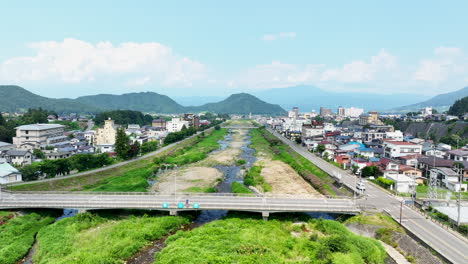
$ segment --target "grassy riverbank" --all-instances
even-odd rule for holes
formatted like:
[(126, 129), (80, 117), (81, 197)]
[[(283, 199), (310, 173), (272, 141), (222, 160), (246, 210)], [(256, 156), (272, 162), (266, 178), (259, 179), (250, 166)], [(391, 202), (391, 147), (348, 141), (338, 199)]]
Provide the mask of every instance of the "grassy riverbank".
[(288, 220), (274, 220), (265, 221), (258, 219), (245, 218), (241, 219), (233, 217), (212, 222), (190, 231), (180, 231), (166, 240), (167, 247), (157, 254), (155, 263), (384, 263), (386, 253), (380, 244), (374, 240), (354, 235), (338, 222), (327, 220), (315, 220), (311, 219), (298, 223), (294, 223)]
[(160, 238), (172, 231), (179, 229), (181, 225), (189, 223), (186, 218), (168, 216), (162, 217), (140, 216), (130, 216), (123, 218), (107, 217), (85, 213), (68, 218), (63, 219), (42, 229), (37, 236), (37, 248), (33, 258), (34, 262), (39, 264), (44, 263), (123, 263), (125, 259), (129, 258), (150, 242)]
[(122, 166), (101, 171), (86, 175), (46, 182), (27, 184), (8, 187), (14, 191), (92, 191), (115, 192), (145, 192), (149, 186), (147, 179), (153, 174), (154, 159), (160, 160), (162, 159), (167, 163), (173, 162), (176, 164), (195, 162), (208, 152), (218, 147), (217, 140), (221, 139), (226, 131), (222, 129), (220, 130), (213, 130), (206, 132), (204, 137), (196, 136), (186, 140), (171, 148), (147, 158), (135, 161)]
[(255, 149), (257, 153), (261, 153), (268, 158), (272, 158), (274, 160), (278, 160), (288, 165), (302, 177), (306, 181), (311, 184), (314, 188), (322, 194), (329, 195), (335, 195), (336, 193), (332, 186), (334, 181), (331, 177), (308, 160), (290, 148), (290, 147), (283, 143), (273, 135), (265, 129), (253, 129), (250, 133), (252, 144), (249, 146)]
[(54, 218), (51, 214), (45, 213), (31, 213), (21, 216), (17, 216), (15, 213), (11, 212), (0, 211), (0, 264), (11, 264), (15, 263), (25, 256), (34, 242), (34, 238), (37, 232), (43, 227), (53, 222)]

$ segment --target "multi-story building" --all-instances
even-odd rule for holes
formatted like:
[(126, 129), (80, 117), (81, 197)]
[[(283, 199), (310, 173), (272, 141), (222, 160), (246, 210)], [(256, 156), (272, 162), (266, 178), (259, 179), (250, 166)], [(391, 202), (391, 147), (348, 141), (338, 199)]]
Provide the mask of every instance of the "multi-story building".
[(332, 113), (331, 109), (326, 108), (324, 107), (320, 107), (320, 116), (323, 117), (327, 117), (332, 115)]
[(384, 156), (388, 158), (397, 158), (403, 156), (413, 155), (417, 154), (421, 154), (422, 148), (422, 146), (408, 142), (398, 141), (385, 141), (384, 144)]
[(65, 126), (57, 124), (30, 124), (16, 127), (16, 135), (13, 139), (13, 143), (17, 148), (22, 149), (31, 150), (49, 145), (54, 145), (61, 144), (66, 142), (68, 138), (64, 134), (64, 130)]
[(158, 128), (166, 128), (166, 120), (164, 119), (156, 119), (152, 121), (152, 126)]
[(114, 120), (108, 119), (109, 120), (105, 120), (105, 124), (104, 124), (103, 128), (99, 128), (97, 129), (94, 137), (95, 145), (99, 146), (100, 145), (114, 145), (116, 139), (117, 129), (114, 123)]
[(381, 125), (382, 123), (378, 118), (378, 113), (375, 111), (370, 111), (366, 114), (363, 114), (359, 116), (359, 125)]
[(339, 106), (337, 110), (337, 115), (340, 116), (345, 116), (345, 108), (344, 108), (341, 106)]
[(166, 124), (166, 128), (168, 131), (169, 132), (177, 132), (182, 130), (182, 129), (184, 125), (187, 129), (189, 126), (189, 121), (183, 120), (180, 118), (172, 118), (172, 120), (167, 122)]
[(349, 108), (345, 108), (344, 111), (344, 115), (347, 117), (355, 117), (353, 118), (359, 117), (362, 113), (363, 115), (364, 109), (360, 108), (351, 107)]

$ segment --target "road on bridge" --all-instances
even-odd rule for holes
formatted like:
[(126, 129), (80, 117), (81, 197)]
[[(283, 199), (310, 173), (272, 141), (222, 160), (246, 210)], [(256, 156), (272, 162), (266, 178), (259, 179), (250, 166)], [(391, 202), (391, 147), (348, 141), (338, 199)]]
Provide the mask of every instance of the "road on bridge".
[[(468, 264), (468, 245), (467, 240), (463, 238), (458, 234), (454, 234), (429, 220), (422, 215), (416, 212), (412, 209), (406, 206), (401, 206), (402, 198), (393, 196), (371, 184), (366, 184), (366, 193), (367, 199), (359, 200), (360, 203), (365, 203), (387, 211), (395, 219), (400, 219), (400, 208), (402, 208), (402, 226), (406, 228), (448, 260), (453, 263)], [(333, 165), (312, 154), (305, 148), (289, 140), (270, 128), (266, 128), (273, 134), (294, 150), (309, 160), (321, 169), (331, 175), (342, 175), (341, 180), (349, 186), (355, 186), (356, 176)]]
[[(45, 192), (2, 192), (0, 199), (0, 208), (63, 208), (86, 209), (112, 209), (116, 208), (135, 209), (170, 210), (176, 211), (185, 210), (194, 210), (190, 207), (196, 203), (199, 210), (229, 210), (263, 212), (321, 212), (355, 214), (359, 213), (360, 210), (352, 199), (346, 198), (330, 198), (305, 196), (277, 196), (214, 194), (177, 193), (177, 195), (160, 193), (101, 193)], [(179, 208), (179, 203), (183, 203), (185, 208)], [(185, 207), (186, 200), (188, 203), (189, 207)], [(168, 207), (163, 207), (165, 202)]]

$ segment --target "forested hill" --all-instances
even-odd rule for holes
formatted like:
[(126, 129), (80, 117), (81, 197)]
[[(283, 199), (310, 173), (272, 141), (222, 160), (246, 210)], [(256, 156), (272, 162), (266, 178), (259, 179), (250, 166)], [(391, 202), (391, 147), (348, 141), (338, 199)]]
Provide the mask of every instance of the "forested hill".
[(456, 91), (437, 95), (430, 99), (419, 103), (405, 106), (396, 108), (393, 110), (406, 112), (418, 110), (424, 107), (431, 107), (431, 106), (440, 110), (447, 110), (455, 101), (467, 96), (468, 96), (468, 86)]
[(152, 92), (129, 93), (120, 95), (104, 94), (85, 96), (74, 99), (56, 99), (40, 96), (30, 92), (25, 89), (18, 86), (0, 86), (0, 111), (12, 112), (20, 110), (25, 110), (29, 108), (41, 108), (61, 113), (65, 112), (88, 113), (96, 113), (108, 110), (131, 110), (152, 113), (174, 113), (197, 112), (207, 111), (228, 114), (284, 114), (286, 111), (278, 105), (270, 104), (261, 100), (256, 97), (246, 93), (234, 94), (222, 101), (214, 103), (210, 103), (194, 107), (186, 107), (179, 104), (167, 96)]
[(30, 108), (41, 108), (57, 112), (78, 112), (82, 113), (87, 112), (98, 112), (101, 108), (84, 104), (71, 99), (56, 99), (40, 96), (30, 92), (21, 87), (12, 85), (0, 85), (0, 111), (5, 112), (14, 112), (18, 110), (26, 110)]
[(189, 110), (194, 111), (207, 111), (219, 113), (240, 114), (274, 114), (276, 115), (283, 114), (286, 112), (283, 108), (278, 105), (265, 102), (252, 95), (245, 93), (240, 93), (238, 94), (234, 94), (230, 96), (224, 100), (216, 103), (209, 103), (201, 106), (193, 107), (188, 107)]
[(125, 109), (145, 112), (164, 113), (180, 113), (185, 111), (184, 107), (180, 105), (169, 97), (167, 96), (152, 92), (143, 92), (139, 93), (130, 93), (119, 95), (105, 94), (101, 94), (89, 96), (85, 96), (74, 99), (78, 102), (107, 109)]

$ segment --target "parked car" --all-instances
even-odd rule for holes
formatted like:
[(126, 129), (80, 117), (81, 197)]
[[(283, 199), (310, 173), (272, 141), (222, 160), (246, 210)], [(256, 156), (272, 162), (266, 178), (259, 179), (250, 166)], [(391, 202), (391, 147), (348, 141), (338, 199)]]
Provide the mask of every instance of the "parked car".
[(361, 181), (362, 182), (358, 182), (356, 185), (356, 189), (362, 192), (366, 191), (365, 190), (365, 183)]

